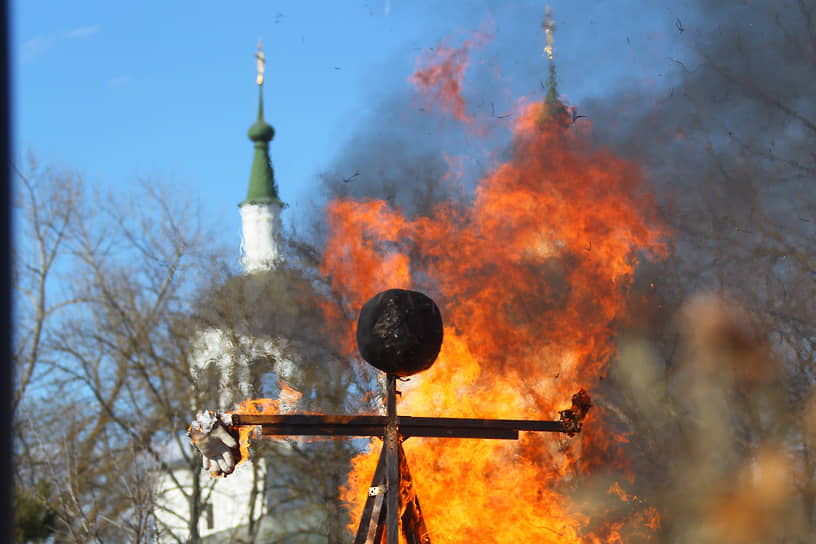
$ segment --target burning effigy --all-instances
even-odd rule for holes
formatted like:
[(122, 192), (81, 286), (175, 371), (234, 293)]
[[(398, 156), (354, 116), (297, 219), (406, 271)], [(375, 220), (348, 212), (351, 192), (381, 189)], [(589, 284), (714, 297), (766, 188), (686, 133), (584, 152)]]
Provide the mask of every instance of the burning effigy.
[(228, 476), (245, 457), (240, 448), (239, 427), (259, 427), (263, 435), (376, 436), (383, 440), (383, 444), (356, 534), (355, 543), (380, 543), (385, 533), (387, 542), (398, 542), (400, 533), (408, 543), (429, 544), (431, 540), (427, 529), (402, 443), (410, 437), (420, 437), (518, 440), (520, 432), (558, 432), (573, 436), (581, 431), (584, 420), (592, 404), (584, 389), (573, 395), (571, 408), (560, 411), (560, 419), (556, 421), (493, 419), (416, 417), (397, 415), (397, 378), (410, 376), (431, 367), (439, 354), (443, 338), (443, 326), (439, 308), (428, 296), (415, 291), (391, 289), (376, 295), (363, 306), (356, 327), (357, 344), (363, 359), (387, 374), (386, 414), (377, 416), (277, 414), (239, 412), (220, 414), (210, 411), (200, 412), (187, 430), (189, 436), (204, 458), (205, 467), (217, 476)]

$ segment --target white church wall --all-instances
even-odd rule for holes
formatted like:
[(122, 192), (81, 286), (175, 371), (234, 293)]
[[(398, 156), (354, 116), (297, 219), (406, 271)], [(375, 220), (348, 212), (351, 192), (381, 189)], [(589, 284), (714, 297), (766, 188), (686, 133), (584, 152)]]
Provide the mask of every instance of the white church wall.
[(249, 273), (257, 271), (272, 269), (281, 258), (278, 241), (282, 230), (281, 213), (281, 206), (277, 204), (243, 204), (240, 209), (242, 220), (242, 235), (241, 262), (245, 271)]
[[(286, 340), (263, 339), (232, 333), (216, 328), (209, 328), (194, 333), (192, 363), (198, 380), (203, 380), (212, 364), (218, 372), (218, 406), (206, 407), (222, 411), (235, 410), (240, 402), (251, 396), (249, 364), (259, 358), (269, 358), (275, 361), (274, 373), (278, 379), (287, 380), (296, 370), (296, 364), (282, 356), (287, 344)], [(253, 490), (252, 465), (246, 462), (239, 465), (235, 472), (228, 477), (214, 481), (203, 471), (197, 476), (202, 478), (202, 488), (214, 484), (210, 499), (202, 513), (199, 524), (200, 536), (211, 536), (210, 541), (219, 542), (222, 535), (230, 535), (244, 529), (249, 520), (248, 508)], [(160, 477), (157, 487), (158, 509), (157, 516), (161, 525), (166, 527), (173, 533), (162, 538), (160, 542), (185, 541), (189, 537), (188, 523), (190, 508), (187, 496), (192, 490), (192, 475), (186, 467)], [(265, 460), (259, 459), (260, 475), (258, 501), (253, 515), (256, 519), (262, 514), (263, 492), (263, 475), (266, 471)], [(263, 524), (265, 532), (284, 533), (288, 530), (267, 516)], [(282, 411), (294, 408), (288, 398), (280, 398)], [(298, 524), (311, 516), (300, 516)], [(168, 453), (173, 459), (181, 456)]]
[(252, 396), (251, 386), (250, 363), (260, 359), (268, 359), (274, 362), (274, 372), (278, 379), (286, 381), (295, 371), (296, 366), (287, 358), (283, 356), (287, 344), (285, 340), (265, 338), (261, 339), (242, 334), (228, 333), (221, 329), (209, 328), (196, 333), (193, 343), (192, 363), (197, 377), (202, 380), (212, 364), (218, 369), (218, 390), (222, 392), (219, 398), (219, 405), (211, 408), (222, 410), (236, 409), (238, 403)]
[[(234, 531), (247, 526), (249, 522), (249, 507), (250, 494), (253, 487), (253, 468), (250, 463), (244, 462), (227, 478), (210, 479), (207, 474), (195, 475), (203, 478), (202, 487), (214, 484), (211, 491), (206, 489), (204, 494), (209, 497), (203, 508), (199, 523), (199, 534), (203, 537), (219, 533)], [(159, 500), (162, 506), (156, 513), (160, 526), (167, 528), (171, 534), (164, 534), (159, 540), (160, 544), (187, 540), (189, 536), (188, 524), (190, 508), (188, 496), (192, 493), (193, 485), (192, 475), (189, 470), (180, 469), (172, 472), (172, 477), (167, 474), (163, 475), (159, 483)], [(263, 477), (258, 483), (258, 498), (252, 514), (257, 520), (263, 512)], [(265, 469), (264, 460), (258, 460), (262, 474)]]

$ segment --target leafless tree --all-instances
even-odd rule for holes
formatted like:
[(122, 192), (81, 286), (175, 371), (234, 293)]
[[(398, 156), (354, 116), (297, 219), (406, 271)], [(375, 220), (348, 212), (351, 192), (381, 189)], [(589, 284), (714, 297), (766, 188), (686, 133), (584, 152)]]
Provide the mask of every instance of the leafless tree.
[(11, 412), (16, 413), (29, 387), (36, 384), (48, 368), (48, 362), (52, 357), (49, 348), (50, 335), (63, 315), (80, 300), (56, 291), (52, 287), (66, 271), (70, 240), (83, 188), (81, 180), (73, 173), (66, 171), (56, 172), (41, 166), (31, 157), (25, 174), (15, 167), (18, 182), (14, 196), (14, 208), (18, 237), (12, 250), (15, 298), (15, 336), (14, 340), (15, 386)]
[[(20, 296), (16, 312), (15, 364), (17, 372), (14, 403), (19, 486), (30, 485), (37, 476), (47, 475), (54, 486), (62, 522), (55, 528), (60, 539), (85, 542), (89, 539), (145, 541), (159, 529), (151, 513), (156, 506), (153, 473), (169, 473), (163, 445), (176, 441), (176, 451), (183, 455), (195, 481), (200, 477), (198, 460), (182, 436), (194, 408), (194, 383), (189, 361), (189, 331), (195, 294), (224, 254), (203, 229), (194, 203), (180, 198), (155, 182), (143, 181), (131, 195), (114, 195), (87, 188), (76, 174), (40, 169), (33, 163), (26, 173), (19, 169), (15, 216), (22, 227), (15, 251), (15, 287)], [(192, 504), (201, 502), (207, 483), (186, 492)], [(191, 516), (189, 523), (194, 539), (198, 516)]]

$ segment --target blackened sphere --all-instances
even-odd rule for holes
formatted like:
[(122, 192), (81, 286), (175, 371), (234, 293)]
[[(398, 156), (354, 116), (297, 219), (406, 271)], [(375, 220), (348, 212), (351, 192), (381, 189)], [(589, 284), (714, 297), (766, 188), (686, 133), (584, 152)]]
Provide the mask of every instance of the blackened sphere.
[(374, 367), (387, 373), (403, 377), (409, 376), (430, 368), (440, 351), (443, 338), (443, 325), (439, 309), (432, 299), (420, 292), (397, 289), (390, 289), (374, 296), (362, 307), (357, 324), (356, 338), (359, 350), (363, 358)]

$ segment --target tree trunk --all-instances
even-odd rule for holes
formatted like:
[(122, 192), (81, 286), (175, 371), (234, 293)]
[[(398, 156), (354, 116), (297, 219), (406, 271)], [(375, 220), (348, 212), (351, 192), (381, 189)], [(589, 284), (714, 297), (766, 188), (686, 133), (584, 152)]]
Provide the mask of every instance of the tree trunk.
[(192, 488), (190, 498), (189, 541), (190, 544), (200, 544), (199, 523), (202, 509), (201, 498), (202, 500), (201, 477), (200, 473), (202, 468), (201, 457), (194, 454), (191, 458)]

